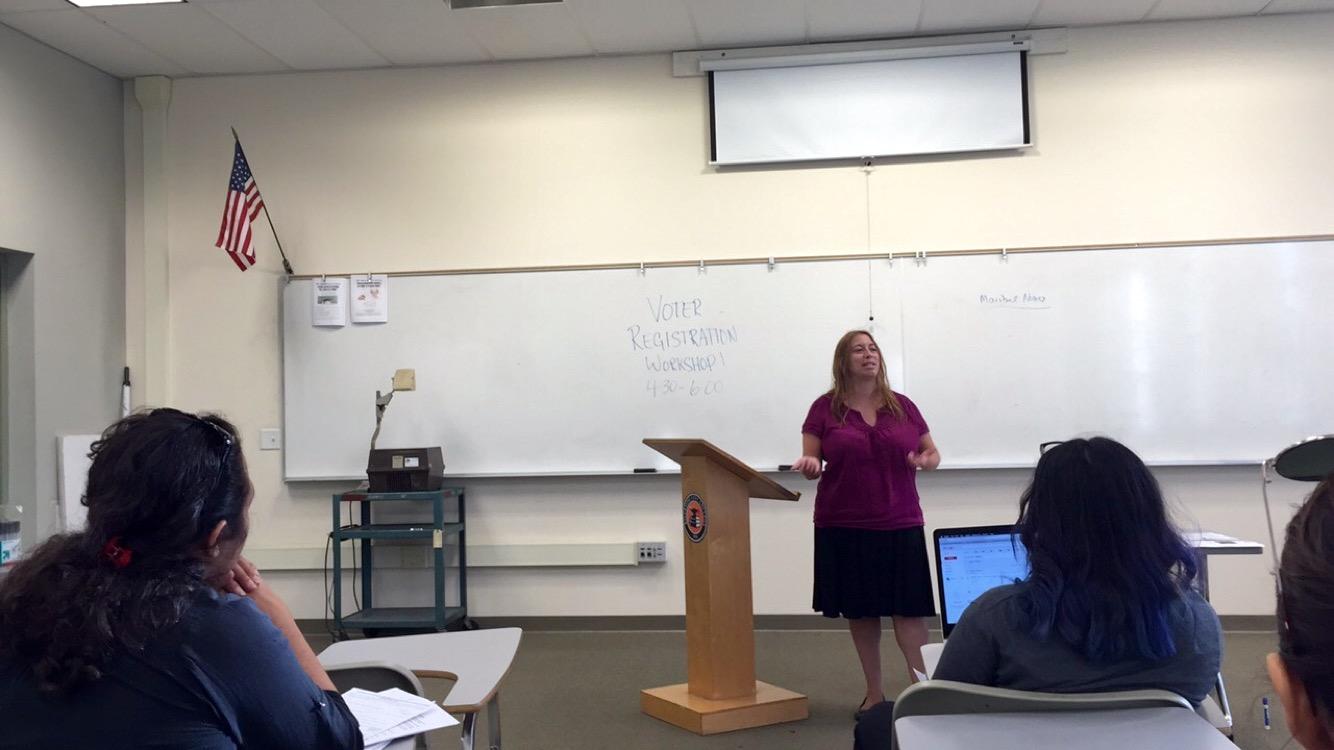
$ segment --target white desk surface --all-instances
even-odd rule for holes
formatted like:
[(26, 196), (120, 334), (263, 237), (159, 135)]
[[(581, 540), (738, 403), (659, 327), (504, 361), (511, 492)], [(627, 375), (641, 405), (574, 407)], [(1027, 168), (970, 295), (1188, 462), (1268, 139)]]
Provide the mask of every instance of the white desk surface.
[(1100, 711), (944, 715), (904, 717), (895, 723), (899, 750), (1050, 750), (1072, 748), (1083, 750), (1123, 750), (1127, 748), (1188, 748), (1192, 750), (1237, 750), (1219, 731), (1194, 713), (1183, 708), (1165, 707)]
[(318, 656), (322, 664), (329, 666), (371, 661), (389, 662), (406, 668), (422, 677), (441, 677), (457, 681), (442, 704), (445, 710), (454, 713), (472, 713), (480, 711), (496, 692), (513, 661), (522, 633), (520, 628), (493, 629), (349, 640), (333, 643)]
[(1205, 554), (1262, 554), (1264, 550), (1264, 545), (1260, 543), (1236, 538), (1215, 532), (1200, 531), (1198, 532), (1187, 532), (1182, 535), (1192, 547)]

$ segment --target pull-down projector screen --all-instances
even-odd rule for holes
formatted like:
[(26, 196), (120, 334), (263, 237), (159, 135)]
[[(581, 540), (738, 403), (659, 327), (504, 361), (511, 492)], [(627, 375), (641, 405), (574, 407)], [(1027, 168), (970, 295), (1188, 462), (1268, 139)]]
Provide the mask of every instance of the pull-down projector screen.
[(803, 66), (711, 71), (710, 80), (713, 143), (710, 164), (727, 165), (1012, 149), (1029, 146), (1025, 51)]

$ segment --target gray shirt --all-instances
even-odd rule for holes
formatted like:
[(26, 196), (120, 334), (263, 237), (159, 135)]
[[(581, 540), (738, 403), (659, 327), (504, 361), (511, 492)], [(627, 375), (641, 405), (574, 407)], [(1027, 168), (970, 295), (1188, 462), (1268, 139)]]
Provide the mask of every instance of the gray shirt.
[(1169, 617), (1177, 652), (1173, 657), (1157, 661), (1137, 658), (1109, 664), (1093, 663), (1056, 635), (1043, 642), (1016, 627), (1012, 604), (1022, 583), (994, 588), (980, 596), (964, 612), (947, 640), (933, 678), (1014, 689), (1062, 693), (1097, 692), (1154, 688), (1169, 690), (1198, 705), (1212, 687), (1221, 663), (1221, 631), (1218, 619), (1210, 605), (1192, 589), (1170, 604)]

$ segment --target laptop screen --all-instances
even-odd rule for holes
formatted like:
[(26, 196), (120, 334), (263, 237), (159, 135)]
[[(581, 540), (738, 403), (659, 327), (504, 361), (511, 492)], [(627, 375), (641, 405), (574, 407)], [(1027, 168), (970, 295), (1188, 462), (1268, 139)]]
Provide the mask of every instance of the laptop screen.
[(1025, 578), (1029, 572), (1026, 551), (1017, 537), (1013, 536), (1013, 525), (937, 529), (934, 535), (938, 585), (943, 633), (947, 638), (963, 612), (976, 598), (989, 589)]

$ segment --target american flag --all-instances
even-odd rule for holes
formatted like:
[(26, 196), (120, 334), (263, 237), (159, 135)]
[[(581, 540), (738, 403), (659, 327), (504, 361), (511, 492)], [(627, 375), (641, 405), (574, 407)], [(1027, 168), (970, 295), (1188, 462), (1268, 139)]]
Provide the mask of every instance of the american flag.
[(256, 263), (252, 240), (251, 225), (264, 205), (240, 143), (236, 140), (233, 166), (230, 177), (223, 217), (215, 246), (224, 249), (242, 272)]

